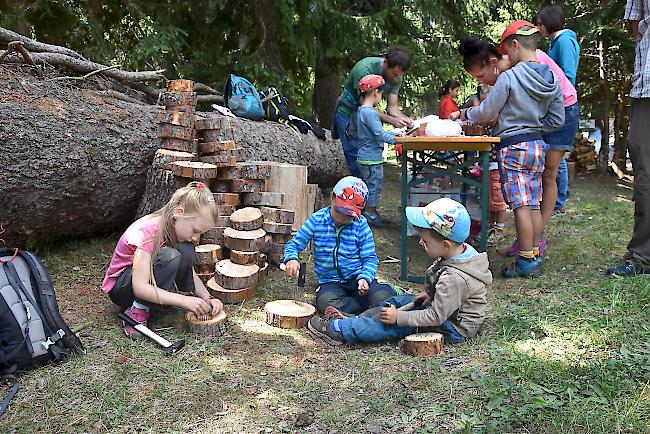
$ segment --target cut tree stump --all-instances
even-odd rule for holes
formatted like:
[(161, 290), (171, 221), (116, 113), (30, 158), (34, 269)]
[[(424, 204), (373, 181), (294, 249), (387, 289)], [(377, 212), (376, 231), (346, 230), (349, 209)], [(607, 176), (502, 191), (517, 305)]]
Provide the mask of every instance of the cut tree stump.
[(185, 112), (193, 111), (197, 104), (197, 95), (193, 92), (183, 92), (175, 91), (173, 92), (162, 92), (159, 99), (160, 103), (165, 106), (167, 110), (175, 110)]
[(271, 166), (267, 164), (263, 164), (262, 162), (239, 162), (236, 166), (220, 171), (219, 179), (251, 179), (264, 180), (270, 178)]
[(231, 260), (226, 259), (218, 262), (216, 266), (214, 279), (217, 284), (226, 289), (241, 289), (253, 287), (258, 283), (259, 266), (257, 264), (245, 265), (234, 264)]
[(201, 235), (200, 240), (201, 244), (216, 244), (223, 245), (224, 239), (224, 232), (227, 227), (216, 226)]
[(260, 209), (264, 218), (264, 222), (271, 222), (287, 224), (293, 224), (295, 217), (295, 211), (287, 209), (273, 208), (265, 206), (261, 206)]
[(156, 119), (158, 123), (162, 123), (185, 127), (193, 128), (195, 124), (194, 115), (193, 113), (173, 111), (162, 110), (158, 112)]
[(245, 193), (241, 195), (242, 204), (247, 205), (262, 206), (277, 207), (281, 207), (283, 203), (284, 199), (283, 193), (275, 192), (263, 192), (259, 193)]
[(209, 264), (214, 264), (223, 259), (223, 254), (221, 246), (216, 244), (203, 244), (195, 247), (195, 258), (194, 263), (202, 265)]
[(191, 153), (171, 150), (165, 149), (158, 149), (155, 154), (153, 160), (152, 167), (156, 169), (172, 170), (171, 163), (178, 161), (191, 161), (195, 159), (195, 154)]
[(150, 167), (147, 172), (145, 188), (144, 199), (140, 202), (137, 213), (138, 218), (151, 213), (160, 209), (167, 203), (179, 186), (172, 171), (169, 170), (157, 169)]
[(238, 304), (255, 296), (256, 292), (256, 286), (239, 289), (227, 289), (218, 284), (215, 279), (210, 279), (206, 285), (209, 293), (226, 304)]
[(214, 193), (218, 192), (223, 193), (227, 193), (231, 192), (231, 185), (230, 181), (220, 180), (212, 180), (210, 184), (210, 190)]
[(168, 124), (158, 124), (158, 132), (157, 136), (160, 138), (172, 138), (187, 141), (194, 141), (194, 132), (193, 128), (189, 127), (185, 127)]
[(224, 335), (226, 331), (226, 326), (227, 316), (224, 310), (213, 316), (209, 314), (196, 316), (193, 312), (186, 312), (186, 323), (188, 328), (191, 333), (204, 337), (218, 337)]
[(250, 231), (239, 231), (232, 228), (226, 228), (224, 231), (224, 245), (232, 250), (236, 250), (252, 252), (261, 251), (265, 244), (265, 240), (266, 232), (262, 229), (258, 229)]
[(305, 327), (311, 317), (315, 314), (316, 310), (314, 306), (310, 304), (298, 301), (290, 300), (278, 300), (266, 303), (265, 307), (266, 319), (267, 324), (277, 327), (292, 329)]
[(230, 227), (239, 231), (252, 231), (261, 228), (264, 223), (262, 213), (258, 208), (248, 207), (234, 211), (230, 216)]
[(231, 179), (231, 187), (233, 192), (242, 193), (250, 193), (263, 192), (265, 188), (265, 180), (245, 179)]
[(165, 149), (191, 153), (195, 153), (195, 145), (194, 141), (190, 141), (172, 138), (160, 138), (161, 147)]
[(293, 230), (292, 224), (287, 224), (265, 221), (263, 224), (263, 228), (267, 233), (276, 234), (290, 234)]
[(235, 264), (241, 265), (245, 265), (258, 264), (258, 252), (247, 252), (235, 250), (230, 250), (230, 260)]
[(441, 353), (444, 349), (444, 338), (442, 334), (430, 332), (432, 333), (426, 333), (414, 334), (407, 336), (399, 342), (399, 346), (403, 353), (416, 356), (429, 356)]
[(236, 206), (218, 205), (214, 206), (217, 208), (219, 217), (220, 216), (229, 216), (235, 212), (236, 210)]
[(222, 141), (205, 142), (199, 143), (199, 152), (202, 154), (212, 154), (220, 152), (235, 150), (236, 146), (235, 142), (231, 140), (226, 140)]
[(172, 164), (174, 174), (181, 177), (202, 180), (215, 178), (217, 176), (218, 170), (217, 166), (211, 164), (191, 161), (177, 161)]
[(228, 167), (236, 165), (237, 159), (235, 156), (227, 155), (221, 155), (217, 154), (215, 155), (205, 155), (200, 157), (199, 160), (206, 163), (212, 164), (218, 167)]
[(194, 83), (192, 80), (180, 79), (176, 79), (167, 81), (166, 86), (166, 92), (193, 92)]
[(216, 205), (232, 206), (236, 206), (240, 205), (240, 198), (239, 194), (233, 193), (212, 193), (215, 200)]

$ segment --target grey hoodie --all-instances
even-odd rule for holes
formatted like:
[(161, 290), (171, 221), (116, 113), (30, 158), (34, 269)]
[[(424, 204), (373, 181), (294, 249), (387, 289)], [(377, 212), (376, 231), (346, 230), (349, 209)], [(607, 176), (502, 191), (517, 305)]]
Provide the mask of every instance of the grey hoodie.
[(424, 328), (438, 326), (449, 319), (460, 334), (470, 338), (475, 336), (484, 320), (487, 303), (486, 296), (486, 285), (492, 284), (492, 275), (489, 269), (488, 257), (486, 253), (480, 253), (466, 259), (459, 259), (441, 260), (433, 264), (427, 271), (425, 279), (425, 291), (432, 297), (430, 305), (426, 309), (407, 311), (397, 311), (397, 325)]
[(531, 62), (519, 62), (512, 68), (500, 74), (494, 86), (488, 94), (486, 99), (477, 107), (473, 107), (467, 110), (466, 116), (471, 122), (484, 124), (497, 119), (493, 129), (493, 135), (503, 139), (524, 134), (534, 134), (547, 133), (564, 126), (564, 108), (562, 91), (559, 82), (554, 76), (547, 65)]

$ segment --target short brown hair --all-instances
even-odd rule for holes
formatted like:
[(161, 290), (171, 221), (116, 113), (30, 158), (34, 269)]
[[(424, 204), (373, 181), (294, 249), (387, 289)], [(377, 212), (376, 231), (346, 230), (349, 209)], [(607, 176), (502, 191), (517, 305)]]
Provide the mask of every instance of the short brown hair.
[[(537, 50), (538, 43), (540, 39), (540, 35), (538, 31), (530, 35), (518, 35), (516, 34), (508, 36), (503, 42), (503, 46), (511, 43), (515, 39), (526, 49), (533, 51)], [(523, 26), (520, 30), (529, 30), (532, 28), (529, 26)]]

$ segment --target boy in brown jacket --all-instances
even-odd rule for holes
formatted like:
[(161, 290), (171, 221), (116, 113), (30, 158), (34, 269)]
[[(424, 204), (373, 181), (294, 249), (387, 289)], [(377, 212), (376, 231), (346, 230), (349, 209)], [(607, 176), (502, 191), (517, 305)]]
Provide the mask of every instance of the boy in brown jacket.
[[(416, 227), (420, 236), (420, 243), (429, 257), (436, 258), (436, 262), (426, 271), (425, 289), (416, 295), (394, 296), (385, 301), (384, 306), (370, 309), (358, 316), (348, 316), (334, 309), (328, 309), (329, 313), (339, 317), (335, 319), (312, 318), (307, 327), (316, 335), (332, 345), (339, 345), (343, 343), (376, 342), (399, 338), (415, 333), (435, 331), (443, 334), (446, 342), (457, 343), (476, 336), (485, 316), (486, 302), (486, 286), (493, 281), (486, 253), (479, 253), (464, 241), (469, 237), (470, 217), (464, 206), (452, 199), (444, 198), (432, 202), (425, 207), (406, 207), (407, 220)], [(415, 302), (415, 309), (408, 311), (398, 311), (397, 308)], [(379, 321), (372, 318), (379, 312)]]

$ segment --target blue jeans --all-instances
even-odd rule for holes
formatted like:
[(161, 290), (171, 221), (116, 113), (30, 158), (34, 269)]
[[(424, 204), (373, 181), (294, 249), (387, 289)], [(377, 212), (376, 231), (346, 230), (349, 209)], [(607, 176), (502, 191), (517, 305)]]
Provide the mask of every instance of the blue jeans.
[(567, 159), (563, 158), (559, 167), (557, 176), (556, 181), (558, 189), (558, 193), (555, 206), (555, 209), (561, 209), (563, 208), (567, 198), (569, 188), (568, 187), (568, 172), (566, 160)]
[(381, 164), (368, 165), (364, 164), (358, 164), (362, 180), (365, 182), (368, 188), (368, 196), (366, 204), (367, 207), (376, 208), (378, 205), (381, 195), (384, 176), (383, 163)]
[(348, 137), (346, 133), (346, 128), (350, 120), (351, 116), (342, 114), (337, 111), (335, 114), (335, 124), (343, 149), (344, 154), (347, 164), (352, 176), (361, 177), (357, 161), (358, 147), (358, 142), (356, 138)]
[(386, 299), (397, 294), (395, 288), (389, 284), (385, 283), (379, 283), (376, 279), (370, 283), (368, 292), (363, 296), (359, 296), (358, 291), (358, 284), (356, 278), (345, 282), (335, 282), (322, 284), (319, 288), (316, 297), (316, 304), (319, 311), (323, 313), (328, 306), (332, 306), (343, 312), (354, 314), (359, 314), (370, 308), (378, 306)]
[[(450, 320), (446, 320), (441, 326), (433, 327), (423, 327), (419, 328), (406, 326), (390, 325), (386, 325), (371, 318), (382, 309), (378, 307), (365, 312), (360, 316), (342, 320), (341, 323), (341, 331), (345, 341), (352, 344), (359, 343), (372, 343), (401, 338), (416, 333), (433, 331), (443, 334), (446, 343), (458, 343), (466, 340), (453, 326)], [(390, 298), (384, 301), (398, 308), (416, 300), (414, 295), (403, 295)], [(424, 309), (428, 307), (419, 306), (414, 309)]]

